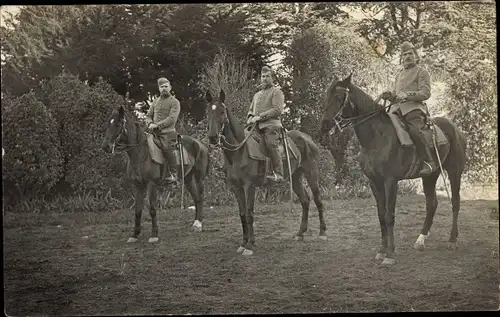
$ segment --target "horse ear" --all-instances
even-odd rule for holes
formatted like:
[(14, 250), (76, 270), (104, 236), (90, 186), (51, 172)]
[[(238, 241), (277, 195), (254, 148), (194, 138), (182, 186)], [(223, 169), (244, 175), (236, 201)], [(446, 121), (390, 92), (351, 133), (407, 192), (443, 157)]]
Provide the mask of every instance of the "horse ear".
[(352, 71), (346, 79), (345, 82), (349, 84), (351, 84), (352, 80), (352, 76), (353, 74)]
[(205, 97), (206, 99), (210, 104), (213, 100), (213, 98), (210, 92), (211, 91), (207, 91)]
[(223, 103), (225, 100), (225, 93), (223, 89), (221, 89), (220, 92), (219, 97), (219, 101)]
[(123, 106), (120, 106), (118, 110), (120, 120), (121, 119), (123, 119), (125, 114), (125, 112)]

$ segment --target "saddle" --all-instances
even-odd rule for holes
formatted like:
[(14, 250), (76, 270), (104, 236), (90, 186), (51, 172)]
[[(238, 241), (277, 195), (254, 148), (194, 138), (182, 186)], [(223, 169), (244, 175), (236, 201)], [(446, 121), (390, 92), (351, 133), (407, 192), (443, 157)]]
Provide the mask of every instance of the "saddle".
[[(253, 133), (248, 139), (246, 143), (250, 158), (257, 160), (265, 161), (270, 159), (267, 148), (265, 142), (264, 136), (255, 130), (252, 132), (245, 130), (245, 138), (249, 133)], [(299, 151), (296, 145), (291, 138), (287, 137), (288, 149), (288, 153), (296, 159), (300, 161), (301, 156)], [(286, 154), (284, 150), (283, 140), (280, 137), (280, 143), (278, 149), (283, 160), (287, 159), (286, 158)]]
[[(400, 115), (393, 113), (388, 113), (402, 147), (413, 147), (414, 143), (409, 134), (407, 125), (401, 117)], [(421, 177), (420, 173), (419, 173), (422, 167), (423, 161), (418, 157), (417, 153), (413, 153), (411, 165), (407, 172), (403, 178), (408, 179)], [(433, 127), (433, 132), (437, 147), (449, 144), (449, 142), (445, 135), (441, 129), (434, 121), (432, 118), (429, 118)], [(440, 155), (442, 155), (441, 160), (443, 160), (447, 156), (447, 152), (443, 153), (439, 151)], [(431, 144), (431, 147), (434, 148), (434, 144)]]
[[(162, 165), (166, 162), (166, 158), (164, 157), (163, 153), (159, 139), (152, 134), (148, 134), (147, 139), (148, 146), (150, 154), (154, 163)], [(192, 155), (188, 153), (184, 146), (182, 147), (183, 155), (183, 161), (184, 165), (194, 165), (195, 159)], [(180, 158), (180, 151), (178, 148), (178, 142), (176, 148), (174, 152), (176, 159), (177, 165), (179, 166), (181, 161)]]
[[(408, 131), (408, 128), (406, 124), (399, 115), (392, 113), (388, 113), (392, 123), (396, 131), (396, 133), (400, 142), (403, 147), (410, 147), (415, 146), (413, 142)], [(449, 143), (446, 137), (441, 129), (434, 122), (432, 118), (430, 118), (434, 128), (434, 133), (437, 145), (444, 145)]]

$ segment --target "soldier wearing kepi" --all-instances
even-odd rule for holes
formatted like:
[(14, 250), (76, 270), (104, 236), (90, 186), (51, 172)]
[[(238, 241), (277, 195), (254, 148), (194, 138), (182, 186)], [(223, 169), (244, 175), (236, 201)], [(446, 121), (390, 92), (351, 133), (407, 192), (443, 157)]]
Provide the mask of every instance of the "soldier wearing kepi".
[(170, 174), (165, 180), (178, 186), (179, 182), (177, 175), (177, 167), (175, 153), (175, 149), (177, 137), (177, 133), (175, 127), (180, 111), (180, 103), (171, 93), (171, 85), (169, 80), (165, 78), (158, 78), (158, 84), (160, 95), (153, 103), (146, 115), (147, 132), (154, 132), (160, 140), (162, 146), (162, 150), (167, 160)]
[(282, 127), (280, 117), (284, 109), (284, 96), (282, 91), (273, 85), (273, 72), (271, 68), (264, 66), (261, 72), (261, 81), (262, 89), (254, 95), (247, 116), (247, 123), (257, 123), (257, 130), (264, 135), (265, 142), (271, 159), (274, 171), (274, 176), (266, 176), (267, 179), (276, 182), (281, 182), (285, 181), (284, 177), (283, 163), (278, 148), (280, 135)]
[(391, 112), (399, 112), (408, 124), (409, 133), (416, 146), (419, 155), (424, 162), (420, 175), (429, 175), (437, 168), (432, 150), (432, 131), (427, 124), (427, 110), (423, 102), (431, 97), (430, 75), (428, 71), (418, 65), (419, 59), (416, 49), (411, 43), (406, 41), (401, 46), (401, 60), (403, 64), (403, 68), (396, 77), (394, 87), (392, 91), (387, 91), (382, 94), (382, 98), (389, 100), (396, 103), (392, 108)]

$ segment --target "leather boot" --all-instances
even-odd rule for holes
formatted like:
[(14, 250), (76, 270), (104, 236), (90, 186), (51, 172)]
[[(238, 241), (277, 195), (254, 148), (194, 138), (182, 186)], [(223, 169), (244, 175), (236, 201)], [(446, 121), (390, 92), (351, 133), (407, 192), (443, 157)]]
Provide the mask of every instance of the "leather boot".
[(283, 178), (284, 172), (283, 163), (278, 148), (272, 148), (270, 149), (269, 150), (269, 154), (271, 158), (272, 163), (274, 172), (273, 176), (270, 175), (266, 176), (267, 179), (274, 182), (281, 183), (279, 182), (283, 182), (287, 181)]
[(423, 129), (419, 132), (421, 132), (422, 145), (425, 153), (426, 154), (424, 159), (422, 168), (420, 172), (420, 175), (426, 176), (432, 173), (437, 170), (437, 165), (434, 159), (434, 154), (433, 131), (429, 129)]
[(176, 157), (173, 150), (167, 150), (169, 151), (164, 151), (164, 155), (167, 161), (168, 165), (169, 174), (165, 179), (166, 182), (175, 186), (179, 185), (179, 180), (178, 178)]

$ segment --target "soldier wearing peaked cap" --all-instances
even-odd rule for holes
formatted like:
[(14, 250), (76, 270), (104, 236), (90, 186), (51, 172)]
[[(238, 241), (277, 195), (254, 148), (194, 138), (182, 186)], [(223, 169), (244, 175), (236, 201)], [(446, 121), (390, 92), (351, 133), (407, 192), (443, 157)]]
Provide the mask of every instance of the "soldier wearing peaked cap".
[(165, 180), (170, 183), (179, 184), (175, 153), (175, 149), (177, 138), (177, 133), (175, 127), (180, 111), (180, 103), (171, 93), (172, 88), (169, 80), (163, 77), (158, 79), (158, 84), (160, 95), (153, 103), (146, 115), (147, 131), (156, 133), (162, 145), (162, 149), (168, 163), (170, 174)]
[(261, 90), (254, 95), (247, 116), (247, 123), (257, 123), (257, 130), (264, 135), (265, 142), (270, 156), (274, 171), (274, 175), (265, 177), (273, 182), (281, 182), (285, 181), (284, 176), (283, 162), (278, 148), (279, 144), (280, 132), (282, 128), (280, 117), (284, 109), (284, 96), (282, 91), (273, 85), (273, 70), (267, 66), (264, 66), (261, 71)]
[(431, 94), (430, 75), (428, 71), (422, 67), (418, 65), (419, 59), (417, 52), (413, 44), (406, 40), (401, 46), (401, 61), (403, 65), (403, 69), (397, 74), (393, 89), (382, 94), (382, 98), (395, 102), (391, 112), (396, 112), (400, 114), (408, 124), (410, 136), (415, 143), (419, 155), (424, 161), (423, 167), (420, 173), (422, 175), (429, 175), (436, 169), (436, 165), (434, 157), (432, 153), (432, 133), (427, 124), (427, 113), (424, 101), (430, 98)]

